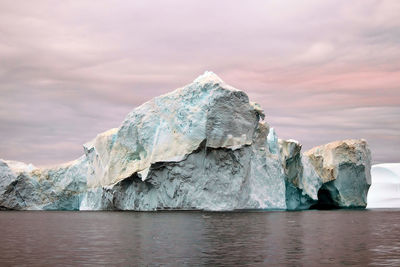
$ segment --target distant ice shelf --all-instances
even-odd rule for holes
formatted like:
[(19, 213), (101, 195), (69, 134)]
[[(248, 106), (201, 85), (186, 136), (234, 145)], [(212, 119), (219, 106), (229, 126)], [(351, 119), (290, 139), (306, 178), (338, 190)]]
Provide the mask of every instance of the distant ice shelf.
[(367, 208), (400, 208), (400, 163), (386, 163), (382, 164), (373, 165), (371, 171), (372, 184), (369, 190), (368, 197), (368, 203)]

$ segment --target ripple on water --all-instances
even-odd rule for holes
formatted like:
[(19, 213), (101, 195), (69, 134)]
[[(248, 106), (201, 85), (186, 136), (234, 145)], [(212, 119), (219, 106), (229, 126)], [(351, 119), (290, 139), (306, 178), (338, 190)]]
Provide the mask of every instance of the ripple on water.
[(325, 266), (349, 265), (354, 266), (400, 266), (400, 210), (337, 210), (331, 211), (275, 212), (108, 212), (0, 212), (0, 228), (2, 232), (0, 240), (0, 265), (34, 265), (38, 266), (69, 265), (112, 265), (116, 266), (139, 265), (191, 266), (196, 265), (255, 266)]

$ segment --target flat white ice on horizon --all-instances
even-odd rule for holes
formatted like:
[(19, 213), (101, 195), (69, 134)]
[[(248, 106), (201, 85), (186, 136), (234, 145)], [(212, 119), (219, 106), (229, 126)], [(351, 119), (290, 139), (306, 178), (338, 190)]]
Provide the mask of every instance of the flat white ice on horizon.
[(381, 164), (373, 165), (371, 170), (372, 182), (368, 195), (368, 203), (367, 208), (400, 208), (400, 163), (385, 163)]

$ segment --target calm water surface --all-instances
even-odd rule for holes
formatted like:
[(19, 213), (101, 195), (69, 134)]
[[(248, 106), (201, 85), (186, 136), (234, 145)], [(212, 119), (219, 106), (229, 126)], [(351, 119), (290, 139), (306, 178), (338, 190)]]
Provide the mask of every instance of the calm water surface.
[(0, 265), (37, 266), (72, 265), (155, 266), (196, 266), (200, 265), (217, 266), (221, 265), (234, 266), (246, 265), (257, 266), (338, 266), (346, 265), (365, 266), (400, 266), (400, 210), (338, 210), (334, 211), (273, 212), (234, 212), (222, 213), (200, 212), (160, 212), (156, 213), (134, 212), (0, 212)]

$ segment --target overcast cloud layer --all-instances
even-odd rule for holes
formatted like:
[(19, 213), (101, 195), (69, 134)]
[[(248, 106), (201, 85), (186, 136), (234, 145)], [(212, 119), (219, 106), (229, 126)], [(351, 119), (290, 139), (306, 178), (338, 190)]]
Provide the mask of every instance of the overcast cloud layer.
[(119, 125), (130, 110), (153, 97), (189, 83), (206, 70), (213, 71), (229, 84), (246, 91), (252, 100), (261, 104), (267, 115), (266, 119), (277, 131), (279, 137), (299, 139), (305, 149), (334, 140), (349, 138), (366, 138), (370, 144), (374, 162), (400, 162), (400, 1), (203, 1), (7, 1), (1, 0), (0, 8), (0, 158), (31, 162), (37, 165), (47, 165), (75, 159), (83, 153), (82, 145), (103, 131)]

